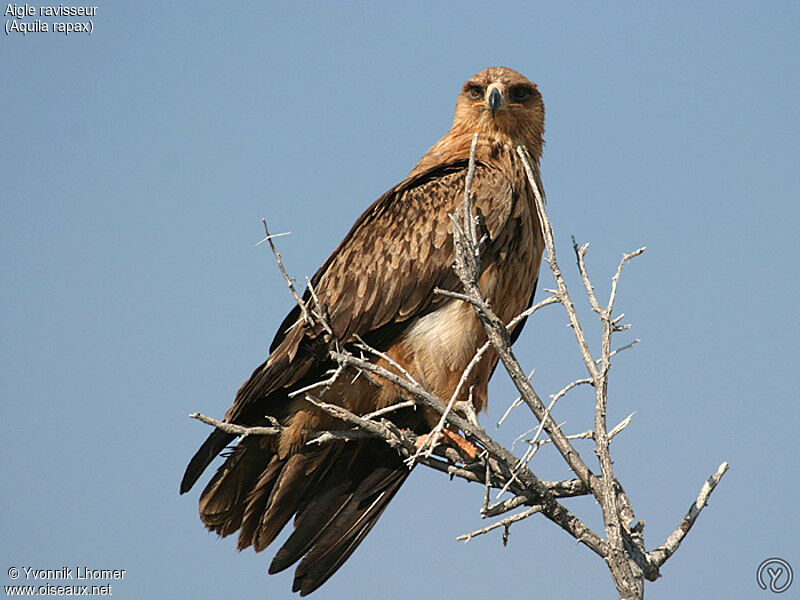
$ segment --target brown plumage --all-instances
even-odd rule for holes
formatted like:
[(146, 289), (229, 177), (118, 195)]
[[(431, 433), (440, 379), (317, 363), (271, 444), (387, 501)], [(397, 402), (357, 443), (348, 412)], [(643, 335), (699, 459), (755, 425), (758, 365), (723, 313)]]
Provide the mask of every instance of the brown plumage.
[[(457, 212), (461, 205), (472, 136), (479, 132), (472, 204), (484, 217), (490, 240), (483, 252), (479, 288), (506, 323), (532, 302), (543, 246), (533, 197), (515, 148), (522, 144), (538, 164), (543, 144), (544, 106), (536, 86), (520, 74), (507, 68), (489, 68), (471, 77), (458, 96), (452, 129), (424, 155), (407, 177), (367, 209), (311, 281), (337, 339), (347, 344), (359, 336), (398, 362), (434, 394), (449, 400), (464, 369), (487, 336), (471, 308), (464, 303), (434, 295), (434, 288), (461, 289), (453, 270), (454, 252), (450, 215)], [(277, 418), (286, 429), (277, 437), (247, 437), (234, 447), (199, 498), (202, 523), (223, 537), (239, 531), (239, 550), (252, 545), (257, 553), (269, 545), (293, 516), (295, 530), (274, 557), (269, 569), (272, 574), (299, 561), (292, 589), (306, 595), (324, 583), (353, 552), (410, 473), (396, 452), (378, 439), (305, 446), (308, 435), (320, 430), (347, 428), (302, 399), (289, 399), (290, 391), (320, 380), (332, 365), (327, 353), (334, 340), (319, 327), (305, 325), (296, 306), (279, 327), (267, 359), (242, 386), (224, 420), (243, 425), (267, 425), (267, 416)], [(404, 400), (403, 390), (391, 385), (377, 386), (346, 372), (322, 397), (360, 415)], [(181, 484), (181, 494), (189, 490), (212, 460), (235, 438), (215, 429), (191, 460)], [(486, 407), (488, 382), (497, 362), (497, 354), (487, 353), (470, 378), (476, 411)], [(422, 433), (429, 431), (439, 417), (424, 410), (391, 413), (397, 425)]]

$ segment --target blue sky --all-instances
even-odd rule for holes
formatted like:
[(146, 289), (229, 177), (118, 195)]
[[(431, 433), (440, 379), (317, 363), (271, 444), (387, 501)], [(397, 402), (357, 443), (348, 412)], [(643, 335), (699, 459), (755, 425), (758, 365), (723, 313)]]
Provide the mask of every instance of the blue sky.
[[(519, 3), (498, 1), (474, 3), (351, 3), (340, 6), (265, 2), (100, 3), (92, 35), (47, 33), (1, 36), (0, 223), (2, 326), (0, 349), (0, 429), (3, 472), (0, 573), (12, 566), (126, 568), (126, 579), (113, 587), (116, 598), (288, 597), (292, 575), (266, 576), (270, 554), (241, 553), (202, 529), (196, 514), (197, 490), (181, 498), (176, 491), (184, 465), (208, 430), (185, 416), (194, 410), (221, 417), (241, 382), (264, 357), (269, 339), (292, 302), (261, 239), (261, 216), (292, 235), (279, 240), (288, 267), (299, 279), (314, 272), (365, 207), (402, 178), (449, 126), (459, 86), (474, 72), (492, 64), (511, 66), (538, 83), (548, 111), (542, 172), (562, 265), (575, 296), (579, 293), (568, 237), (592, 242), (588, 264), (601, 291), (622, 253), (646, 244), (648, 250), (624, 274), (617, 306), (626, 313), (641, 344), (614, 363), (609, 420), (616, 422), (635, 410), (633, 425), (612, 444), (617, 468), (653, 548), (676, 526), (703, 481), (725, 459), (732, 468), (682, 548), (647, 589), (647, 598), (759, 596), (754, 571), (763, 559), (780, 555), (800, 570), (796, 424), (800, 420), (798, 352), (800, 133), (800, 11), (796, 3)], [(478, 527), (482, 489), (418, 469), (358, 551), (315, 598), (502, 597), (613, 597), (613, 586), (603, 563), (541, 517), (514, 526), (507, 549), (496, 534), (462, 545), (454, 537)], [(516, 349), (541, 393), (551, 394), (583, 372), (561, 309), (551, 307), (529, 323)], [(592, 398), (578, 393), (561, 404), (557, 415), (571, 434), (589, 427)], [(515, 393), (499, 371), (490, 387), (489, 432)], [(545, 479), (568, 476), (563, 464), (542, 450), (533, 467)], [(521, 408), (496, 435), (506, 443), (531, 424)], [(599, 529), (599, 511), (592, 501), (578, 498), (568, 505)]]

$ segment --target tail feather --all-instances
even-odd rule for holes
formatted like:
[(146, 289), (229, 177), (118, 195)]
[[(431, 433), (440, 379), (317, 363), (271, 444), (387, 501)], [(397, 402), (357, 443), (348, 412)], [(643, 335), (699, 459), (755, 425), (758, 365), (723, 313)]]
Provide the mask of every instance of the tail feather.
[(248, 437), (241, 441), (207, 485), (200, 498), (201, 519), (208, 528), (225, 537), (239, 529), (238, 549), (252, 546), (257, 553), (271, 544), (291, 518), (295, 517), (293, 532), (278, 551), (269, 567), (270, 574), (281, 571), (300, 561), (295, 574), (294, 590), (305, 596), (326, 582), (348, 558), (375, 524), (392, 498), (409, 474), (409, 470), (394, 450), (378, 440), (370, 440), (333, 444), (311, 451), (297, 453), (283, 458), (261, 445), (257, 437)]
[[(320, 477), (316, 485), (308, 489), (300, 503), (294, 525), (294, 530), (275, 556), (269, 568), (271, 574), (284, 570), (299, 560), (325, 531), (334, 523), (337, 517), (353, 496), (354, 485), (349, 473), (353, 457), (343, 457), (336, 451), (333, 457), (327, 458), (328, 468)], [(322, 464), (318, 470), (322, 471)]]
[(187, 467), (180, 485), (180, 494), (184, 494), (190, 490), (208, 466), (225, 447), (235, 439), (236, 435), (226, 433), (216, 428), (204, 442), (192, 458)]
[(399, 469), (383, 469), (380, 491), (376, 493), (367, 480), (363, 481), (351, 498), (341, 510), (335, 519), (315, 542), (311, 551), (307, 553), (296, 569), (293, 585), (293, 591), (299, 591), (301, 596), (309, 594), (325, 583), (351, 555), (376, 523), (410, 472), (403, 464)]
[(258, 438), (245, 438), (232, 452), (208, 483), (201, 495), (199, 507), (202, 522), (211, 530), (223, 537), (230, 535), (239, 529), (242, 523), (246, 499), (256, 485), (263, 470), (265, 451), (260, 447)]
[[(352, 444), (350, 456), (338, 458), (337, 467), (328, 476), (328, 490), (318, 495), (297, 518), (294, 532), (279, 551), (270, 567), (270, 572), (282, 570), (302, 558), (296, 570), (293, 590), (307, 595), (323, 584), (349, 557), (375, 524), (410, 472), (395, 451), (378, 441), (368, 441), (358, 445)], [(315, 530), (318, 521), (322, 521), (321, 526)]]
[(244, 511), (241, 529), (237, 546), (238, 550), (243, 550), (254, 543), (254, 537), (260, 525), (262, 516), (266, 510), (267, 504), (276, 480), (284, 464), (277, 456), (273, 456), (267, 467), (263, 472), (260, 478), (248, 497)]
[(266, 510), (260, 520), (260, 525), (254, 536), (253, 545), (255, 551), (259, 552), (268, 546), (277, 536), (286, 524), (296, 512), (298, 503), (307, 483), (305, 473), (307, 458), (301, 454), (294, 454), (285, 463), (271, 491)]
[(352, 497), (353, 492), (348, 490), (351, 482), (341, 481), (330, 487), (311, 501), (303, 512), (298, 515), (294, 525), (295, 529), (276, 554), (269, 567), (269, 573), (273, 574), (282, 571), (301, 559), (320, 537), (335, 521)]

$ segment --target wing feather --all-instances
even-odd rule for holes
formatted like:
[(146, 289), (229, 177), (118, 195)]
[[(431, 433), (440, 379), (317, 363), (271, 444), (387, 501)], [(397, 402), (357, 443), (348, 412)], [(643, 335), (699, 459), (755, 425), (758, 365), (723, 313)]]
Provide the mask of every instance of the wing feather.
[[(355, 334), (363, 335), (393, 320), (406, 320), (439, 300), (432, 295), (434, 287), (457, 287), (457, 279), (452, 269), (454, 258), (450, 217), (461, 207), (466, 164), (454, 163), (423, 174), (391, 190), (374, 204), (359, 220), (339, 247), (317, 273), (312, 282), (321, 301), (336, 318), (331, 325), (338, 338), (347, 341)], [(511, 213), (514, 197), (511, 184), (498, 170), (480, 164), (476, 169), (473, 191), (475, 207), (483, 210), (490, 231), (499, 229)], [(377, 296), (378, 302), (365, 302), (367, 296)]]
[[(467, 161), (456, 161), (433, 168), (406, 180), (385, 194), (363, 213), (343, 240), (311, 280), (336, 338), (346, 343), (358, 336), (364, 337), (391, 324), (395, 336), (403, 330), (403, 324), (446, 300), (432, 293), (435, 288), (458, 289), (460, 284), (453, 270), (454, 252), (450, 215), (456, 213), (462, 206)], [(270, 358), (255, 371), (243, 386), (225, 419), (237, 423), (254, 403), (301, 380), (326, 352), (328, 342), (321, 327), (312, 328), (301, 322), (300, 311), (295, 307), (284, 320), (272, 343)], [(518, 197), (511, 183), (498, 169), (478, 162), (473, 182), (473, 206), (483, 214), (492, 240), (508, 220)], [(303, 298), (311, 299), (307, 290)]]

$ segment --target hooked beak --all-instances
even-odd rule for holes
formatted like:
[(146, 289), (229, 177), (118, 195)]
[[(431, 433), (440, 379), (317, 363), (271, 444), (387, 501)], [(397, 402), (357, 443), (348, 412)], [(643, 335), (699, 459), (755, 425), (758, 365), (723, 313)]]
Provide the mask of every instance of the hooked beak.
[(488, 104), (493, 118), (495, 117), (496, 113), (499, 109), (505, 102), (502, 93), (498, 87), (492, 87), (488, 97)]

